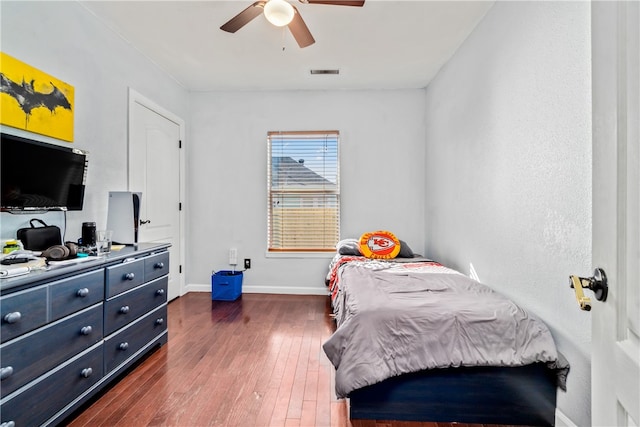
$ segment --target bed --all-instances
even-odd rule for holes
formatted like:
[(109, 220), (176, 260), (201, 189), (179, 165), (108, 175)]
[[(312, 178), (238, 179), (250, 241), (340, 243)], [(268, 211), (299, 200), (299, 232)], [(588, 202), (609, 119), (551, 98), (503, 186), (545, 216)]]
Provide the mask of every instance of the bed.
[(324, 352), (336, 369), (335, 390), (338, 398), (349, 398), (350, 418), (361, 419), (525, 425), (554, 425), (557, 388), (565, 389), (569, 366), (557, 349), (546, 325), (533, 315), (490, 288), (434, 261), (414, 255), (387, 259), (373, 259), (344, 251), (339, 245), (339, 252), (331, 262), (327, 278), (336, 330), (323, 345)]

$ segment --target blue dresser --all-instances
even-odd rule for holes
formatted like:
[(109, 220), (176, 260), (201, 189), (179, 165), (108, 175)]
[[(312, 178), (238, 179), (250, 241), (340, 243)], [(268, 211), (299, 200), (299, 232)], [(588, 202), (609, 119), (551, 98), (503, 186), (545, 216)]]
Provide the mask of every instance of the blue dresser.
[(106, 257), (52, 269), (35, 271), (23, 276), (0, 279), (0, 427), (16, 427), (58, 424), (89, 399), (114, 380), (131, 365), (155, 348), (167, 342), (167, 292), (169, 265), (168, 244), (138, 244), (113, 252)]

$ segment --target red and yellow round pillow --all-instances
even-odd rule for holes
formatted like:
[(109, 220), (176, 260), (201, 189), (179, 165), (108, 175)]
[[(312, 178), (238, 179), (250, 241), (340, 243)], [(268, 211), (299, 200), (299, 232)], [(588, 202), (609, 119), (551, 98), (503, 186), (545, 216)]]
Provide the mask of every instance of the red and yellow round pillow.
[(360, 237), (359, 243), (361, 253), (366, 257), (376, 259), (391, 259), (396, 257), (400, 251), (400, 242), (392, 232), (383, 230), (365, 233)]

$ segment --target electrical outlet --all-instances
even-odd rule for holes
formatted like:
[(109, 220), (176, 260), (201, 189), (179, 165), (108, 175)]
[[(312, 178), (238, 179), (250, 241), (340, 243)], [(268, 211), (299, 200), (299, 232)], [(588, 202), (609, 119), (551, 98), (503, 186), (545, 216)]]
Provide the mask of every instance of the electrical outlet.
[(244, 268), (246, 269), (250, 269), (251, 267), (251, 259), (244, 259)]

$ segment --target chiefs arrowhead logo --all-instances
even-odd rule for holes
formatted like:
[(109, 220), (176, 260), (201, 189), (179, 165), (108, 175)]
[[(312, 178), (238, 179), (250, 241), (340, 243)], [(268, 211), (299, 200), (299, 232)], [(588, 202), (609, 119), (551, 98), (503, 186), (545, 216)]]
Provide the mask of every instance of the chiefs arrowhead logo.
[(365, 233), (360, 237), (360, 250), (363, 255), (369, 258), (388, 259), (395, 258), (398, 254), (400, 250), (400, 242), (392, 232), (380, 230), (375, 232)]

